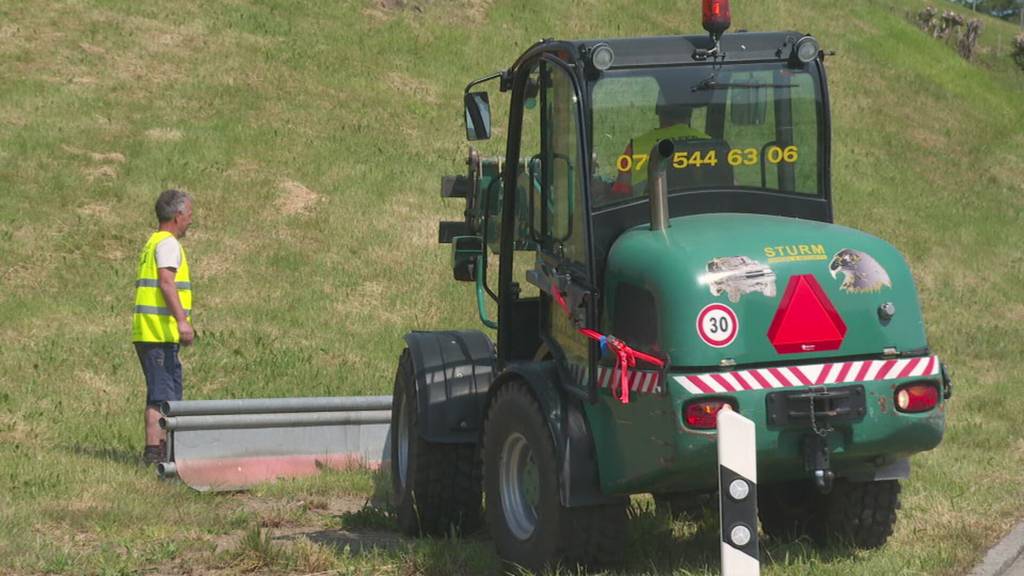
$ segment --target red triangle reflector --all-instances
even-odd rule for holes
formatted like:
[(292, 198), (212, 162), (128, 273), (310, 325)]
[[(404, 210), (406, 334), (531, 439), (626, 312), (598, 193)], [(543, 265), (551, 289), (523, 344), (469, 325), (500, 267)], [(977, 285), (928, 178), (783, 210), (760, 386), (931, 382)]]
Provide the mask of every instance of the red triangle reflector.
[(839, 349), (848, 328), (812, 274), (791, 276), (767, 334), (768, 338), (779, 354), (801, 353), (832, 350)]

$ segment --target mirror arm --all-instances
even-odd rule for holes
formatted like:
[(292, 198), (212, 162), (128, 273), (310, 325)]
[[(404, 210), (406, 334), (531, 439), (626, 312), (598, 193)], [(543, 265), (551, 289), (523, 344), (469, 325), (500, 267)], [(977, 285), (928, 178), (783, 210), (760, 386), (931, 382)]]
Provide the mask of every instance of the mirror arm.
[(483, 83), (497, 78), (502, 80), (500, 83), (502, 87), (500, 91), (505, 91), (504, 87), (508, 74), (508, 70), (502, 70), (472, 81), (465, 86), (464, 94), (469, 94), (472, 89), (476, 86)]

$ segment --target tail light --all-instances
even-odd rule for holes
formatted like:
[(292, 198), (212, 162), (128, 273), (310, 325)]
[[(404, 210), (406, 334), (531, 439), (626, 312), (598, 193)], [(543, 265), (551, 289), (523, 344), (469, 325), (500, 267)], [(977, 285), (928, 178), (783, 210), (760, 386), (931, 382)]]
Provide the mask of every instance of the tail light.
[(723, 399), (711, 399), (707, 400), (689, 402), (683, 409), (684, 422), (688, 427), (698, 429), (715, 429), (717, 424), (717, 413), (727, 404), (735, 410), (735, 405), (731, 401)]
[(728, 0), (704, 0), (702, 8), (703, 16), (703, 25), (704, 29), (714, 36), (716, 40), (731, 26), (731, 13)]
[(939, 398), (939, 389), (932, 383), (915, 382), (901, 386), (895, 391), (895, 403), (896, 407), (900, 412), (911, 413), (925, 412), (932, 409), (937, 405)]

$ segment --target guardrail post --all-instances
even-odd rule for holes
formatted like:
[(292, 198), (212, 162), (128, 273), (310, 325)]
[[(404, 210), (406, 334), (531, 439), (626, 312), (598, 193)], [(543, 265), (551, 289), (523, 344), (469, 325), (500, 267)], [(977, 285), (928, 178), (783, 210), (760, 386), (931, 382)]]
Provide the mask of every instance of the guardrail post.
[(758, 576), (760, 572), (757, 519), (757, 489), (755, 427), (753, 422), (733, 411), (727, 406), (717, 414), (721, 540), (721, 576)]

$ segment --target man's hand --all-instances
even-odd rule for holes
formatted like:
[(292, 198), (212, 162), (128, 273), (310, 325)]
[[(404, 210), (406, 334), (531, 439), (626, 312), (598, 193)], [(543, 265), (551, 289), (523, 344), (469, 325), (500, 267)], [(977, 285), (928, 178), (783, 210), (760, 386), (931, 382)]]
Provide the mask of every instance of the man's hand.
[(182, 319), (177, 322), (180, 339), (180, 344), (184, 346), (188, 346), (192, 344), (194, 340), (194, 331), (190, 323), (186, 320)]

